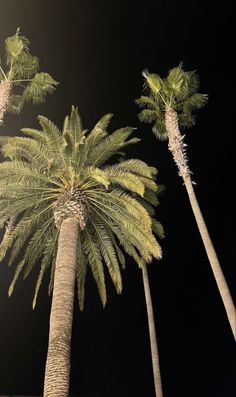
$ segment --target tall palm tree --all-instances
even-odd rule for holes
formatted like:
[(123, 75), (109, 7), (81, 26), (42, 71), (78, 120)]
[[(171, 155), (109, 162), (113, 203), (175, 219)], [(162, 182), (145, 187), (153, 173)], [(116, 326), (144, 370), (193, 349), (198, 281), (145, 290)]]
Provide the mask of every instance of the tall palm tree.
[(197, 92), (199, 87), (199, 79), (197, 75), (194, 71), (186, 72), (180, 66), (169, 71), (167, 78), (163, 79), (158, 74), (151, 74), (146, 69), (143, 73), (145, 80), (145, 88), (147, 95), (142, 96), (136, 101), (140, 106), (144, 108), (139, 115), (140, 120), (149, 123), (153, 123), (152, 130), (158, 139), (163, 140), (168, 139), (168, 147), (172, 154), (180, 175), (183, 179), (197, 224), (215, 279), (223, 302), (234, 337), (236, 340), (236, 312), (232, 298), (213, 245), (204, 220), (194, 191), (185, 148), (184, 135), (181, 134), (180, 129), (191, 126), (195, 124), (195, 119), (194, 110), (199, 109), (204, 106), (207, 100), (207, 95), (203, 94)]
[(35, 306), (41, 283), (46, 270), (51, 266), (51, 277), (49, 287), (49, 294), (53, 291), (50, 321), (49, 341), (45, 375), (44, 397), (68, 396), (70, 367), (70, 346), (75, 282), (77, 282), (79, 307), (83, 310), (84, 303), (86, 272), (89, 267), (97, 284), (103, 307), (107, 300), (105, 282), (104, 267), (107, 268), (117, 292), (122, 293), (122, 283), (119, 262), (124, 268), (125, 260), (122, 249), (134, 259), (140, 267), (154, 258), (161, 259), (161, 249), (153, 234), (156, 229), (156, 222), (150, 214), (154, 194), (158, 188), (155, 182), (156, 169), (137, 159), (114, 161), (111, 166), (105, 163), (113, 156), (120, 156), (125, 146), (138, 142), (137, 138), (129, 138), (134, 128), (121, 128), (109, 135), (106, 130), (112, 115), (107, 113), (89, 133), (83, 129), (78, 110), (72, 106), (71, 114), (65, 118), (62, 131), (53, 123), (43, 116), (39, 116), (40, 130), (28, 128), (21, 129), (25, 137), (0, 137), (3, 155), (6, 159), (0, 166), (0, 226), (7, 229), (0, 248), (1, 260), (6, 254), (7, 250), (11, 248), (9, 266), (14, 262), (25, 246), (24, 253), (16, 268), (15, 274), (9, 289), (9, 296), (13, 292), (16, 282), (22, 272), (26, 278), (39, 260), (41, 265), (32, 306)]
[(58, 83), (47, 73), (42, 72), (38, 74), (39, 66), (39, 61), (37, 57), (33, 56), (29, 53), (29, 43), (28, 39), (21, 35), (19, 27), (13, 36), (9, 37), (5, 40), (6, 58), (6, 67), (4, 68), (0, 65), (0, 126), (3, 122), (6, 111), (18, 113), (22, 110), (24, 103), (31, 100), (36, 104), (43, 102), (47, 93), (52, 93)]

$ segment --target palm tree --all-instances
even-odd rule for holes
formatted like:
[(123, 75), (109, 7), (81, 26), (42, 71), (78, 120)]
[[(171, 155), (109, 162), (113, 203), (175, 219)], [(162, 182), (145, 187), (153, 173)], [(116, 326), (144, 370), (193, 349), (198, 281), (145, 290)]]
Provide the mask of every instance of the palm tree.
[(197, 92), (199, 87), (199, 79), (197, 75), (194, 71), (186, 72), (180, 66), (169, 71), (167, 78), (163, 79), (158, 74), (151, 74), (146, 69), (143, 73), (145, 80), (145, 88), (147, 95), (142, 96), (136, 101), (140, 106), (144, 108), (139, 115), (140, 120), (149, 123), (153, 123), (152, 130), (157, 138), (161, 140), (168, 139), (168, 147), (172, 154), (180, 175), (183, 179), (197, 224), (215, 279), (223, 302), (234, 337), (236, 340), (236, 314), (234, 304), (213, 245), (210, 237), (195, 194), (192, 181), (185, 148), (184, 137), (180, 132), (180, 128), (190, 127), (195, 124), (195, 116), (192, 112), (204, 106), (207, 100), (207, 95), (203, 94)]
[(43, 102), (47, 93), (52, 93), (58, 83), (47, 73), (42, 72), (38, 74), (39, 66), (39, 61), (37, 57), (33, 56), (29, 53), (29, 43), (28, 39), (21, 35), (19, 27), (13, 36), (9, 37), (5, 40), (6, 58), (6, 66), (5, 71), (0, 63), (0, 126), (3, 122), (6, 111), (18, 113), (22, 110), (24, 103), (31, 100), (36, 104)]
[(39, 116), (40, 130), (28, 128), (21, 129), (25, 137), (0, 137), (3, 155), (6, 160), (0, 164), (0, 211), (1, 227), (6, 227), (5, 236), (0, 247), (1, 260), (11, 247), (9, 266), (15, 261), (25, 246), (24, 254), (17, 266), (14, 277), (9, 289), (9, 296), (13, 292), (16, 282), (22, 272), (26, 278), (40, 259), (41, 265), (33, 301), (34, 309), (44, 273), (51, 267), (51, 277), (49, 287), (49, 294), (53, 291), (50, 321), (49, 341), (45, 375), (44, 396), (67, 396), (69, 388), (70, 358), (70, 346), (75, 282), (77, 283), (79, 307), (83, 311), (84, 303), (86, 272), (89, 267), (96, 282), (103, 307), (107, 300), (105, 282), (104, 267), (107, 268), (118, 294), (122, 292), (122, 283), (119, 265), (125, 266), (125, 259), (122, 249), (133, 258), (140, 267), (154, 258), (161, 259), (161, 249), (152, 232), (157, 229), (156, 222), (150, 214), (157, 186), (155, 182), (156, 169), (139, 160), (133, 159), (127, 160), (123, 159), (110, 165), (105, 164), (113, 155), (121, 157), (121, 152), (126, 146), (138, 142), (137, 138), (129, 138), (134, 129), (129, 127), (119, 129), (109, 135), (106, 130), (112, 115), (107, 113), (88, 134), (83, 128), (77, 108), (72, 107), (71, 114), (65, 118), (63, 130), (59, 130), (57, 126), (45, 117)]

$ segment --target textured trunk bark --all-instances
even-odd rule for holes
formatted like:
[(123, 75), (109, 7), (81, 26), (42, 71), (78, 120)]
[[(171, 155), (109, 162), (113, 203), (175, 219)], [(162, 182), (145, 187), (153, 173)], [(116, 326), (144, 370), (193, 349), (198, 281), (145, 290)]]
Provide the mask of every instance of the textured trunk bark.
[(216, 282), (222, 299), (224, 304), (227, 315), (235, 340), (236, 340), (236, 312), (235, 308), (230, 291), (227, 284), (223, 273), (217, 256), (209, 234), (197, 200), (192, 184), (190, 176), (184, 178), (185, 185), (191, 205), (200, 234), (208, 257)]
[(187, 162), (187, 157), (185, 151), (183, 140), (183, 137), (180, 132), (178, 122), (178, 117), (176, 112), (171, 108), (166, 111), (165, 119), (166, 127), (169, 139), (169, 144), (168, 146), (178, 167), (179, 175), (183, 178), (190, 202), (201, 237), (215, 278), (227, 315), (235, 340), (236, 338), (236, 312), (234, 304), (227, 284), (209, 234), (196, 197), (192, 184), (190, 173)]
[(5, 113), (7, 109), (7, 106), (8, 104), (11, 91), (12, 85), (11, 81), (7, 80), (3, 80), (0, 84), (0, 126), (3, 122)]
[(152, 302), (149, 283), (147, 269), (145, 262), (142, 267), (142, 272), (144, 288), (146, 304), (148, 321), (149, 329), (150, 340), (151, 352), (153, 372), (155, 391), (156, 397), (163, 397), (161, 377), (159, 359), (157, 343), (155, 325), (153, 310)]
[(47, 357), (45, 374), (44, 393), (44, 397), (68, 397), (69, 393), (70, 361), (70, 347), (72, 328), (73, 312), (76, 262), (76, 251), (79, 228), (78, 225), (78, 220), (72, 218), (68, 218), (63, 221), (61, 225), (58, 246), (58, 250), (55, 271), (54, 284), (50, 320), (49, 341)]

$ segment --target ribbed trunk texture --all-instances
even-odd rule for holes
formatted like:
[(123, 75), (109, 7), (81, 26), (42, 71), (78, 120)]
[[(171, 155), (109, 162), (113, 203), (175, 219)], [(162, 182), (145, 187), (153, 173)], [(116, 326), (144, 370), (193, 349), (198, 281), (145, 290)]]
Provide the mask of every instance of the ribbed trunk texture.
[(156, 397), (163, 397), (162, 385), (161, 378), (159, 358), (156, 335), (154, 316), (151, 296), (148, 276), (146, 264), (144, 263), (142, 267), (142, 272), (144, 288), (146, 304), (148, 321), (150, 340), (151, 352), (153, 372), (155, 391)]
[(203, 217), (194, 191), (189, 170), (187, 163), (187, 157), (184, 150), (183, 136), (181, 135), (178, 124), (178, 117), (176, 112), (172, 109), (168, 109), (166, 112), (166, 127), (169, 139), (169, 150), (171, 151), (179, 170), (179, 175), (183, 178), (190, 202), (205, 249), (219, 290), (221, 297), (223, 301), (229, 322), (235, 339), (236, 339), (236, 312), (234, 304), (227, 284), (209, 234)]
[(7, 109), (7, 106), (8, 104), (11, 91), (12, 85), (11, 81), (7, 80), (3, 80), (0, 84), (0, 126), (3, 122), (5, 113)]
[(50, 320), (49, 341), (47, 357), (45, 374), (44, 393), (44, 397), (68, 397), (69, 393), (70, 363), (70, 348), (72, 328), (74, 296), (76, 266), (76, 251), (79, 228), (79, 224), (78, 220), (72, 218), (68, 218), (63, 221), (61, 225), (58, 246), (58, 250), (55, 271), (54, 284)]

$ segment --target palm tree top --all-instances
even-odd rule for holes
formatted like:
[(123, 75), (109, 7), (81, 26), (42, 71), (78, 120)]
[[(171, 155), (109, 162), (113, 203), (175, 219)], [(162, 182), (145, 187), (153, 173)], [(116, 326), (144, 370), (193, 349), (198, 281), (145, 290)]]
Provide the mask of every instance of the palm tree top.
[(135, 102), (142, 108), (144, 108), (139, 115), (140, 120), (147, 123), (153, 123), (153, 127), (152, 130), (159, 139), (167, 139), (167, 134), (165, 126), (165, 113), (169, 108), (174, 110), (178, 113), (179, 124), (181, 128), (189, 127), (195, 124), (195, 118), (194, 111), (204, 106), (208, 97), (206, 94), (202, 94), (198, 92), (199, 86), (199, 78), (196, 71), (184, 71), (181, 63), (179, 66), (170, 70), (166, 78), (162, 78), (157, 74), (151, 73), (146, 69), (142, 72), (144, 79), (144, 94)]
[[(47, 73), (43, 72), (39, 72), (39, 59), (35, 56), (31, 55), (29, 51), (29, 40), (20, 33), (20, 28), (17, 28), (16, 33), (5, 40), (5, 65), (0, 64), (0, 124), (3, 120), (3, 114), (7, 111), (14, 113), (20, 113), (25, 102), (30, 101), (36, 104), (44, 102), (47, 93), (52, 93), (58, 83)], [(16, 88), (16, 92), (12, 92), (13, 88)]]
[[(51, 280), (49, 286), (49, 294), (52, 290), (58, 237), (61, 223), (65, 217), (78, 217), (80, 229), (77, 251), (77, 275), (79, 303), (83, 310), (86, 273), (89, 266), (96, 282), (103, 305), (106, 303), (106, 292), (104, 272), (106, 266), (118, 293), (123, 289), (119, 265), (125, 266), (124, 249), (141, 267), (143, 262), (151, 262), (153, 257), (159, 259), (161, 255), (161, 249), (153, 233), (163, 235), (162, 226), (155, 220), (153, 207), (158, 203), (156, 196), (159, 188), (155, 181), (157, 170), (142, 161), (135, 159), (118, 159), (126, 146), (138, 142), (138, 138), (129, 138), (135, 128), (128, 127), (119, 129), (109, 135), (107, 128), (112, 116), (108, 114), (101, 118), (90, 132), (84, 130), (77, 107), (72, 107), (71, 113), (66, 117), (61, 131), (52, 121), (42, 116), (38, 117), (41, 129), (24, 128), (21, 130), (24, 136), (8, 137), (0, 137), (1, 151), (6, 160), (0, 164), (0, 226), (6, 230), (0, 248), (0, 258), (3, 259), (10, 248), (9, 265), (18, 259), (23, 247), (25, 247), (24, 254), (16, 268), (15, 276), (9, 289), (10, 296), (21, 271), (26, 278), (40, 259), (41, 265), (33, 303), (34, 307), (45, 271), (51, 266)], [(107, 161), (114, 156), (112, 165), (108, 165)]]

